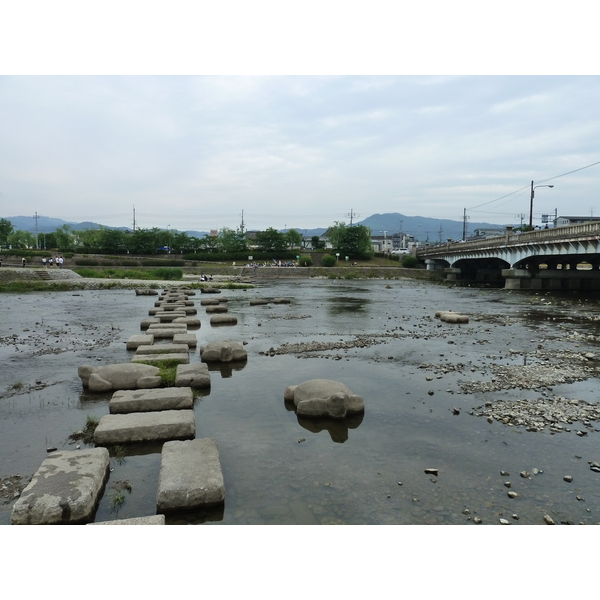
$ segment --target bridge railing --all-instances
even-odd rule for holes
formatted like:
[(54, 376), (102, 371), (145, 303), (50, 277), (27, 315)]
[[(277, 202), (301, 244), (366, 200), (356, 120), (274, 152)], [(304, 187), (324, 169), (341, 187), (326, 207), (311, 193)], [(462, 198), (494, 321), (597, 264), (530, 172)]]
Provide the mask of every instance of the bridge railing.
[(566, 241), (597, 236), (600, 236), (600, 222), (592, 222), (576, 225), (571, 225), (526, 232), (514, 232), (508, 228), (505, 235), (467, 242), (449, 242), (417, 249), (417, 256), (421, 258), (454, 252), (461, 252), (503, 246), (556, 241), (561, 238)]

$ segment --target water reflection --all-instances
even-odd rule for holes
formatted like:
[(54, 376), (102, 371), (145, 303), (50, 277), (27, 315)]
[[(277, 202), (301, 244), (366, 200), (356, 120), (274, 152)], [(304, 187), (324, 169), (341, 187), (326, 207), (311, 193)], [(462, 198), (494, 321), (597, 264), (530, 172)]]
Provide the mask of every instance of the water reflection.
[(231, 378), (234, 371), (240, 371), (244, 369), (247, 365), (247, 361), (237, 361), (235, 362), (224, 363), (220, 362), (214, 362), (204, 363), (208, 365), (209, 372), (220, 372), (222, 378)]
[(201, 524), (208, 522), (218, 522), (223, 520), (224, 516), (224, 503), (221, 503), (215, 506), (193, 511), (179, 512), (165, 515), (165, 524), (172, 525)]
[(368, 310), (372, 301), (366, 298), (352, 297), (344, 297), (336, 296), (334, 297), (327, 298), (328, 304), (327, 308), (329, 313), (334, 316), (342, 315), (346, 313), (357, 313), (361, 316), (365, 316), (368, 312)]
[[(328, 432), (333, 442), (338, 443), (343, 443), (347, 441), (349, 436), (348, 429), (356, 429), (362, 423), (364, 416), (364, 412), (359, 414), (349, 415), (342, 419), (336, 419), (329, 417), (313, 417), (309, 418), (300, 415), (296, 415), (298, 423), (301, 427), (312, 433), (321, 433), (323, 430)], [(295, 406), (293, 401), (284, 400), (285, 408), (290, 412), (295, 412)]]
[(318, 433), (327, 430), (333, 442), (340, 443), (345, 443), (348, 439), (348, 429), (357, 429), (363, 420), (364, 414), (357, 414), (342, 419), (320, 418), (314, 418), (310, 419), (297, 415), (299, 425), (312, 433)]

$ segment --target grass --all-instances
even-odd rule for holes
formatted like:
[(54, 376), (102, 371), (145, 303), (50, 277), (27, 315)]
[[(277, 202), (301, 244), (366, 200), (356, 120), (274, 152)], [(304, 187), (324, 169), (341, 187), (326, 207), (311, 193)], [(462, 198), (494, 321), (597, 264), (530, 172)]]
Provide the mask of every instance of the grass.
[(183, 272), (181, 268), (167, 267), (160, 267), (152, 269), (139, 269), (132, 268), (128, 269), (118, 268), (96, 269), (88, 267), (74, 269), (74, 272), (85, 278), (122, 279), (151, 280), (182, 280), (183, 276)]
[(74, 432), (68, 436), (69, 440), (74, 442), (77, 441), (81, 441), (87, 445), (92, 445), (95, 431), (99, 423), (99, 418), (91, 415), (87, 415), (86, 422), (84, 429), (79, 431)]
[(166, 387), (170, 387), (175, 386), (177, 366), (180, 363), (176, 360), (164, 360), (155, 362), (149, 361), (141, 361), (141, 364), (146, 364), (158, 367), (160, 372), (158, 374), (161, 379), (162, 384)]

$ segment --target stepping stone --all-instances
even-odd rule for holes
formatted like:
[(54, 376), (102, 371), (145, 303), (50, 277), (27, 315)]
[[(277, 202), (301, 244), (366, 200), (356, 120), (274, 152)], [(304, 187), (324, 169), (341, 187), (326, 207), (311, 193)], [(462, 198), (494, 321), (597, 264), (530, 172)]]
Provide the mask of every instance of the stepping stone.
[(173, 353), (180, 354), (189, 352), (189, 345), (180, 343), (175, 344), (165, 343), (157, 344), (150, 346), (140, 346), (136, 352), (136, 356), (158, 354), (164, 354)]
[(269, 300), (265, 299), (251, 299), (249, 302), (250, 306), (261, 305), (267, 305), (269, 304)]
[(144, 318), (140, 323), (140, 329), (143, 330), (147, 330), (151, 324), (160, 324), (160, 319), (155, 318), (151, 317), (153, 318)]
[(167, 512), (191, 510), (219, 505), (224, 502), (225, 490), (217, 443), (212, 437), (181, 442), (177, 441), (167, 442), (163, 445), (161, 456), (161, 467), (159, 477), (157, 497), (157, 512)]
[(176, 372), (176, 377), (175, 386), (180, 387), (205, 388), (211, 387), (210, 373), (207, 364), (201, 363), (192, 363), (194, 364), (178, 365)]
[(275, 304), (289, 304), (292, 302), (290, 298), (289, 298), (277, 297), (279, 298), (275, 298), (271, 301)]
[(200, 319), (193, 317), (179, 317), (173, 321), (173, 324), (185, 324), (189, 328), (201, 328), (201, 323)]
[(90, 523), (87, 523), (87, 525), (165, 525), (165, 516), (161, 514), (159, 515), (155, 515), (144, 517), (138, 517), (126, 519), (119, 519), (111, 521), (106, 521)]
[(140, 390), (118, 391), (114, 393), (109, 403), (109, 410), (111, 414), (120, 414), (138, 412), (149, 412), (167, 410), (172, 410), (191, 409), (193, 406), (193, 394), (190, 387), (173, 387), (148, 390)]
[(98, 445), (157, 441), (193, 438), (195, 434), (195, 418), (192, 410), (165, 410), (167, 411), (133, 413), (125, 414), (109, 414), (101, 418), (94, 434), (94, 442)]
[(216, 314), (211, 317), (210, 322), (211, 326), (226, 325), (236, 325), (238, 321), (237, 322), (237, 317), (227, 314)]
[(200, 301), (201, 306), (212, 306), (219, 305), (220, 303), (219, 299), (213, 298), (209, 298), (211, 299), (201, 299), (201, 303)]
[(157, 291), (153, 289), (136, 289), (135, 292), (136, 296), (152, 296), (159, 295)]
[(225, 340), (223, 341), (212, 342), (200, 348), (200, 353), (202, 362), (224, 362), (247, 361), (247, 353), (240, 342)]
[(154, 342), (154, 335), (132, 335), (128, 340), (126, 344), (127, 350), (134, 350), (143, 345), (152, 345)]
[(173, 336), (173, 343), (178, 344), (187, 344), (191, 348), (196, 348), (197, 344), (197, 339), (195, 334), (189, 333), (178, 333)]
[(164, 361), (174, 361), (178, 364), (189, 364), (189, 351), (184, 353), (168, 353), (141, 355), (140, 356), (136, 355), (132, 358), (131, 362), (135, 363), (154, 364), (160, 363)]
[(227, 306), (219, 304), (220, 305), (208, 306), (206, 308), (206, 313), (210, 314), (211, 313), (226, 313), (228, 310)]
[(148, 333), (150, 333), (155, 329), (168, 329), (181, 330), (185, 330), (184, 323), (178, 323), (173, 322), (169, 323), (161, 323), (153, 324), (148, 327)]
[[(181, 331), (173, 328), (159, 328), (151, 330), (153, 336), (154, 336), (155, 340), (160, 339), (173, 339), (175, 335), (185, 335)], [(182, 331), (188, 331), (187, 330)]]
[(186, 316), (185, 312), (181, 311), (169, 311), (167, 312), (156, 313), (155, 317), (160, 319), (160, 323), (168, 323), (173, 321), (177, 318)]
[(205, 288), (201, 288), (201, 290), (200, 290), (202, 294), (220, 294), (221, 292), (221, 290), (216, 288), (207, 287)]
[(82, 450), (54, 452), (45, 459), (13, 507), (11, 515), (11, 524), (31, 524), (36, 525), (82, 523), (91, 520), (109, 473), (110, 457), (107, 448), (95, 448)]

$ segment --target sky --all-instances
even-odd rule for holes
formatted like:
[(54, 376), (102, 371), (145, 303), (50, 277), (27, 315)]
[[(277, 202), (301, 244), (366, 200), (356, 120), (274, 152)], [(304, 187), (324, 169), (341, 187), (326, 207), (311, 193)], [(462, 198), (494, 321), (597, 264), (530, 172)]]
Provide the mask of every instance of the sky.
[(405, 215), (462, 220), (465, 210), (470, 220), (506, 224), (529, 219), (531, 182), (555, 187), (535, 189), (534, 225), (546, 214), (600, 216), (600, 77), (595, 74), (554, 75), (542, 60), (531, 64), (544, 74), (518, 74), (519, 56), (505, 69), (490, 64), (490, 75), (476, 63), (436, 63), (436, 59), (388, 75), (389, 63), (362, 76), (361, 61), (327, 64), (320, 73), (318, 56), (312, 56), (306, 67), (286, 71), (267, 62), (266, 69), (242, 62), (246, 49), (238, 44), (236, 59), (194, 74), (186, 62), (177, 74), (154, 63), (129, 63), (121, 74), (118, 55), (86, 72), (77, 62), (43, 62), (44, 51), (15, 69), (4, 66), (0, 80), (0, 216), (39, 215), (118, 226), (132, 226), (134, 209), (137, 227), (206, 230), (244, 225), (246, 229), (327, 227), (337, 221), (360, 221), (375, 213), (399, 212)]

